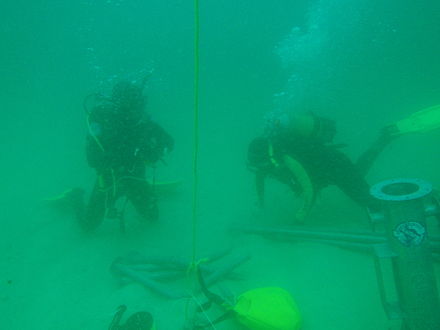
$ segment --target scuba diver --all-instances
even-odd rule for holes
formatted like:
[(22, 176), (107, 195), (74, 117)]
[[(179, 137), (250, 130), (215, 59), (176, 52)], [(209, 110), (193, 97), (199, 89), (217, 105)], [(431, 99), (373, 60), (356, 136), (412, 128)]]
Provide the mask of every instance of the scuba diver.
[(317, 192), (329, 185), (336, 185), (349, 197), (362, 206), (374, 208), (376, 203), (369, 193), (369, 185), (364, 178), (377, 157), (393, 138), (392, 130), (388, 127), (383, 130), (373, 145), (354, 164), (340, 149), (343, 145), (333, 144), (333, 139), (336, 133), (336, 126), (334, 121), (311, 113), (298, 114), (294, 116), (289, 116), (284, 113), (273, 113), (267, 118), (265, 134), (252, 140), (248, 149), (248, 168), (255, 173), (255, 179), (259, 206), (264, 206), (264, 183), (266, 177), (272, 177), (289, 186), (294, 193), (302, 197), (302, 204), (296, 214), (296, 221), (302, 224), (309, 213), (314, 203)]
[(158, 209), (154, 189), (154, 181), (151, 185), (146, 179), (145, 174), (147, 165), (153, 167), (164, 155), (172, 150), (174, 145), (174, 140), (163, 128), (149, 118), (145, 111), (146, 102), (143, 92), (147, 77), (139, 85), (134, 82), (122, 81), (114, 86), (110, 97), (104, 97), (95, 93), (85, 98), (84, 105), (87, 115), (88, 132), (86, 143), (86, 155), (89, 166), (95, 169), (97, 177), (89, 202), (86, 206), (78, 207), (82, 203), (76, 203), (75, 213), (83, 230), (91, 231), (97, 228), (105, 217), (112, 218), (119, 218), (121, 222), (121, 230), (123, 225), (123, 212), (116, 209), (115, 204), (118, 199), (125, 196), (125, 202), (130, 201), (143, 219), (154, 220), (158, 219)]

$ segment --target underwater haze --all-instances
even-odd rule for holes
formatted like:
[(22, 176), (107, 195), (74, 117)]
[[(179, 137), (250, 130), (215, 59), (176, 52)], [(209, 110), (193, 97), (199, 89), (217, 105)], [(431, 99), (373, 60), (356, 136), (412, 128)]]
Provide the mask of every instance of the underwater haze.
[[(336, 121), (338, 127), (335, 142), (345, 144), (343, 151), (354, 160), (374, 141), (383, 127), (440, 102), (440, 1), (380, 0), (246, 0), (200, 1), (200, 92), (198, 183), (195, 240), (193, 229), (194, 89), (194, 2), (181, 0), (20, 0), (0, 2), (0, 135), (3, 147), (0, 168), (2, 174), (0, 250), (0, 329), (108, 329), (119, 305), (128, 306), (123, 320), (135, 312), (148, 311), (154, 317), (157, 329), (183, 329), (206, 299), (190, 280), (160, 282), (167, 291), (192, 292), (190, 297), (175, 299), (166, 297), (138, 282), (116, 277), (110, 267), (117, 257), (138, 253), (148, 258), (177, 259), (189, 265), (195, 251), (198, 260), (228, 250), (227, 260), (247, 260), (210, 288), (216, 293), (235, 299), (242, 293), (256, 287), (283, 287), (293, 296), (302, 317), (302, 330), (354, 330), (400, 329), (400, 322), (388, 320), (381, 302), (372, 255), (313, 241), (278, 241), (241, 233), (237, 227), (256, 225), (267, 228), (292, 226), (299, 200), (286, 187), (273, 180), (266, 183), (266, 206), (258, 209), (253, 173), (246, 169), (248, 142), (263, 133), (266, 114), (275, 111), (293, 114), (309, 111)], [(117, 81), (141, 79), (150, 74), (145, 90), (148, 114), (175, 139), (175, 148), (155, 169), (147, 168), (147, 177), (158, 182), (179, 182), (158, 193), (160, 217), (156, 222), (142, 223), (131, 204), (126, 207), (126, 230), (123, 234), (116, 219), (106, 219), (94, 233), (82, 233), (72, 214), (58, 214), (46, 201), (73, 187), (84, 188), (88, 197), (97, 178), (86, 160), (87, 115), (83, 105), (85, 97), (95, 92), (107, 95)], [(366, 178), (370, 184), (398, 177), (420, 178), (440, 187), (439, 129), (421, 134), (407, 135), (393, 141), (379, 157)], [(371, 230), (366, 211), (333, 186), (321, 190), (304, 227), (360, 231)], [(237, 320), (229, 319), (206, 329), (245, 329)], [(222, 313), (213, 306), (199, 317), (213, 320)], [(431, 217), (427, 229), (437, 236), (438, 225)], [(434, 264), (438, 283), (440, 268)]]

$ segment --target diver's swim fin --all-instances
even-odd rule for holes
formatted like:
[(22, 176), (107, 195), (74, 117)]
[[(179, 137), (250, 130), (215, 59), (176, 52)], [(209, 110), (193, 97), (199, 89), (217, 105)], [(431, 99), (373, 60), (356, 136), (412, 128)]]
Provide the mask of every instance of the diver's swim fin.
[(82, 212), (84, 205), (84, 197), (85, 191), (81, 188), (74, 188), (68, 190), (57, 196), (50, 198), (46, 198), (44, 201), (47, 205), (54, 209), (63, 214), (69, 214), (74, 213), (76, 214)]
[[(167, 195), (176, 192), (181, 185), (183, 181), (181, 180), (176, 180), (172, 181), (156, 182), (154, 183), (155, 187), (154, 186), (155, 191), (161, 195)], [(147, 180), (147, 182), (151, 185), (153, 184), (153, 180)]]
[(401, 120), (390, 126), (391, 130), (391, 135), (396, 136), (408, 133), (425, 132), (431, 131), (435, 129), (440, 128), (440, 105), (436, 105), (422, 110), (414, 113), (408, 117)]
[(44, 201), (49, 202), (55, 202), (67, 199), (70, 199), (70, 197), (75, 196), (82, 195), (84, 194), (84, 190), (81, 188), (71, 188), (73, 189), (69, 189), (58, 195), (53, 197), (45, 198)]

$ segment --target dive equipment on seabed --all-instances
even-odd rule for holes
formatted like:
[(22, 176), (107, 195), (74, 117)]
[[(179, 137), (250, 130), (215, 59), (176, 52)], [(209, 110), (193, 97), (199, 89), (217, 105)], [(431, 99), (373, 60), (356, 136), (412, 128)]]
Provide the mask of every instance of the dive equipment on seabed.
[[(181, 281), (187, 278), (189, 270), (188, 266), (189, 262), (176, 257), (158, 257), (146, 256), (137, 252), (133, 252), (126, 255), (116, 258), (111, 265), (110, 270), (122, 283), (135, 282), (140, 284), (149, 290), (163, 297), (170, 299), (178, 299), (190, 297), (189, 292), (182, 287)], [(206, 282), (208, 286), (223, 280), (233, 278), (237, 276), (235, 270), (250, 259), (250, 254), (239, 254), (233, 253), (229, 250), (226, 250), (202, 259), (206, 262), (200, 266), (202, 272), (206, 278)]]
[[(432, 185), (419, 179), (396, 179), (382, 182), (372, 187), (371, 194), (381, 202), (381, 212), (372, 215), (372, 221), (384, 223), (387, 238), (386, 243), (375, 245), (375, 263), (382, 302), (389, 319), (402, 319), (403, 330), (431, 330), (440, 329), (440, 307), (438, 291), (431, 252), (430, 238), (427, 231), (426, 217), (436, 215), (439, 211), (437, 203), (432, 197)], [(397, 302), (388, 302), (381, 262), (387, 259), (392, 263), (392, 272), (396, 290)]]
[(136, 312), (126, 319), (125, 323), (121, 325), (121, 320), (123, 316), (127, 309), (127, 305), (120, 305), (117, 310), (107, 330), (154, 330), (156, 329), (152, 315), (148, 312), (144, 311)]
[[(261, 235), (266, 238), (275, 240), (296, 242), (303, 241), (322, 243), (360, 252), (370, 253), (374, 256), (378, 285), (383, 306), (387, 315), (390, 320), (401, 320), (403, 330), (440, 330), (440, 308), (439, 297), (433, 263), (440, 260), (440, 237), (435, 237), (428, 235), (426, 217), (436, 217), (440, 220), (440, 207), (438, 201), (432, 192), (431, 184), (420, 179), (395, 179), (382, 182), (372, 187), (371, 192), (372, 196), (378, 199), (380, 207), (376, 210), (369, 212), (374, 228), (381, 226), (386, 231), (356, 232), (320, 230), (304, 226), (281, 228), (249, 227), (239, 227), (234, 229), (238, 232)], [(392, 295), (390, 291), (392, 287), (396, 288), (394, 294), (398, 299), (394, 302), (390, 302), (388, 297)], [(392, 269), (392, 275), (384, 270)], [(386, 267), (389, 261), (392, 267)], [(394, 283), (394, 287), (385, 283)]]
[[(208, 289), (200, 269), (198, 266), (197, 270), (199, 282), (202, 291), (208, 300), (208, 302), (201, 305), (198, 312), (204, 313), (205, 323), (199, 321), (197, 316), (188, 324), (186, 324), (186, 329), (203, 329), (210, 328), (217, 329), (214, 325), (230, 318), (233, 318), (245, 328), (251, 330), (299, 330), (302, 325), (302, 319), (296, 303), (290, 293), (282, 288), (278, 287), (262, 287), (249, 290), (241, 294), (232, 302), (225, 299)], [(212, 304), (216, 304), (224, 312), (220, 316), (213, 320), (208, 317), (207, 312)]]

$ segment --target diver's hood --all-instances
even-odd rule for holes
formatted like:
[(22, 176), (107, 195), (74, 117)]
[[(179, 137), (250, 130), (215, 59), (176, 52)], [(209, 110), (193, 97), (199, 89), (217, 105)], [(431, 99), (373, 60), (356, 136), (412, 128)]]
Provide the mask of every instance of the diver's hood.
[(110, 99), (111, 103), (114, 105), (114, 109), (118, 116), (120, 116), (120, 120), (127, 123), (138, 123), (144, 116), (144, 110), (146, 102), (145, 96), (143, 94), (143, 88), (132, 82), (125, 81), (121, 81), (114, 86)]
[(122, 108), (143, 108), (145, 104), (145, 98), (143, 94), (143, 88), (136, 85), (135, 83), (126, 81), (121, 81), (114, 86), (112, 92), (111, 97), (111, 101), (117, 105)]

